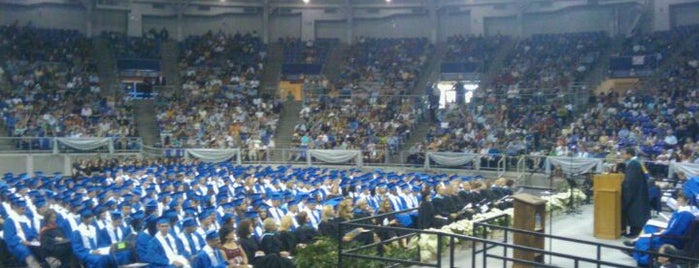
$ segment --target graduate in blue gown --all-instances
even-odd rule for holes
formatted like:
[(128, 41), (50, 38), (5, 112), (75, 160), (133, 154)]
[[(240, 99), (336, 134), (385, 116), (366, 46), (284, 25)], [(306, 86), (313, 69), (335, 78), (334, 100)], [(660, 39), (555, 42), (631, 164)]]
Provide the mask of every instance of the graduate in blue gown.
[(98, 244), (97, 233), (96, 227), (93, 225), (94, 215), (90, 209), (86, 208), (81, 213), (81, 222), (78, 226), (77, 230), (73, 231), (71, 242), (74, 255), (87, 267), (103, 268), (104, 267), (117, 267), (117, 265), (110, 253), (108, 249), (100, 248)]
[[(668, 238), (664, 238), (661, 236), (655, 236), (651, 237), (651, 234), (681, 236), (686, 235), (690, 228), (692, 223), (695, 219), (695, 216), (692, 211), (697, 209), (687, 205), (688, 201), (685, 196), (680, 195), (677, 199), (678, 210), (673, 213), (665, 228), (651, 224), (646, 224), (643, 229), (643, 234), (639, 236), (634, 245), (635, 250), (657, 250), (664, 244), (670, 244), (678, 248), (684, 248), (684, 243), (680, 240)], [(648, 265), (651, 255), (637, 251), (633, 251), (632, 256), (639, 265)]]
[[(153, 216), (149, 216), (143, 219), (145, 223), (145, 228), (139, 228), (133, 230), (139, 230), (136, 236), (135, 249), (136, 260), (139, 262), (144, 263), (148, 262), (147, 258), (148, 252), (148, 246), (150, 241), (153, 237), (153, 235), (157, 232), (156, 223), (157, 218)], [(132, 228), (140, 226), (134, 226), (134, 224), (138, 222), (133, 222)]]
[(157, 219), (157, 232), (149, 242), (148, 245), (146, 260), (150, 265), (152, 267), (191, 267), (187, 256), (184, 255), (185, 252), (181, 243), (170, 234), (170, 228), (169, 219), (166, 217), (162, 217)]
[(38, 243), (38, 230), (33, 229), (29, 219), (26, 215), (27, 208), (27, 204), (25, 199), (17, 197), (11, 199), (11, 205), (12, 211), (8, 211), (8, 218), (5, 220), (3, 228), (5, 241), (7, 245), (7, 248), (15, 258), (26, 263), (30, 267), (40, 267), (37, 258), (30, 248), (32, 243)]
[[(111, 219), (111, 223), (106, 225), (102, 230), (98, 230), (98, 245), (101, 247), (109, 247), (120, 242), (124, 242), (127, 237), (130, 233), (130, 229), (124, 229), (121, 223), (122, 221), (122, 212), (117, 211), (110, 212)], [(131, 252), (127, 251), (120, 251), (113, 254), (119, 265), (129, 264), (131, 261)]]
[(192, 267), (197, 268), (225, 268), (228, 264), (224, 258), (224, 254), (221, 249), (221, 242), (218, 231), (210, 231), (206, 233), (206, 241), (207, 245), (201, 250), (199, 252), (196, 257)]

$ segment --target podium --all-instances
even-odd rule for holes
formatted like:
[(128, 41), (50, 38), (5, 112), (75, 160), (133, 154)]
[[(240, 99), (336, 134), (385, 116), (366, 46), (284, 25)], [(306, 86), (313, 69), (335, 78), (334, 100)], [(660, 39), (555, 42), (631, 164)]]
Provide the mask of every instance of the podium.
[(602, 239), (618, 239), (621, 234), (621, 187), (624, 177), (622, 173), (610, 173), (606, 174), (599, 174), (594, 176), (594, 237)]
[[(545, 232), (546, 214), (546, 201), (536, 196), (526, 193), (522, 193), (511, 196), (514, 200), (514, 214), (513, 227), (516, 229), (538, 232), (544, 234)], [(516, 232), (513, 235), (514, 244), (543, 250), (545, 245), (544, 236), (540, 236)], [(514, 249), (514, 259), (520, 259), (543, 263), (544, 261), (544, 256), (542, 253), (525, 250)], [(512, 266), (516, 268), (534, 267), (528, 264), (515, 262)]]

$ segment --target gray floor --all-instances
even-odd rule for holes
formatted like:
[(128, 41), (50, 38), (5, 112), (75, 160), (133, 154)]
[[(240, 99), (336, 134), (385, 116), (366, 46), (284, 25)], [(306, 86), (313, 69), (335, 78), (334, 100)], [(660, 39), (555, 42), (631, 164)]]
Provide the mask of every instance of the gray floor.
[[(552, 223), (547, 227), (547, 233), (551, 233), (555, 235), (588, 241), (618, 246), (622, 246), (623, 239), (613, 240), (604, 240), (593, 237), (593, 205), (581, 206), (581, 213), (568, 215), (560, 213), (554, 214)], [(578, 256), (592, 259), (596, 259), (596, 247), (588, 245), (554, 240), (550, 242), (547, 238), (546, 243), (546, 248), (548, 251)], [(635, 261), (630, 257), (615, 249), (603, 249), (600, 251), (601, 260), (621, 265), (636, 266)], [(472, 267), (471, 254), (471, 248), (462, 249), (457, 247), (455, 254), (456, 257), (454, 267)], [(575, 267), (574, 261), (568, 259), (553, 257), (545, 257), (545, 264), (560, 267)], [(488, 258), (486, 265), (482, 265), (482, 254), (477, 259), (475, 267), (503, 267), (503, 261)], [(449, 255), (442, 257), (442, 263), (441, 267), (449, 267)], [(598, 267), (590, 263), (579, 262), (578, 267)], [(492, 253), (502, 255), (502, 249), (492, 249)], [(511, 261), (506, 267), (512, 267)], [(507, 255), (512, 256), (511, 249)]]

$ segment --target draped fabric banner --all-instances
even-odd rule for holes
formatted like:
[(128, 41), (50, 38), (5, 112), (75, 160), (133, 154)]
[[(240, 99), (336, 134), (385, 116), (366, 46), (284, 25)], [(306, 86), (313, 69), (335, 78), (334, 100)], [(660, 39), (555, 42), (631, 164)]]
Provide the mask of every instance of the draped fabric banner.
[(114, 153), (114, 148), (113, 143), (111, 138), (55, 138), (54, 140), (53, 153), (56, 154), (59, 152), (58, 147), (59, 143), (71, 148), (78, 150), (84, 151), (88, 151), (97, 149), (104, 146), (108, 146), (109, 153)]
[(240, 149), (186, 149), (186, 155), (190, 155), (201, 160), (205, 162), (223, 162), (229, 160), (234, 157), (235, 157), (239, 165), (241, 163), (240, 154)]
[(430, 160), (434, 160), (437, 164), (445, 166), (461, 166), (471, 162), (479, 156), (478, 154), (463, 153), (453, 152), (427, 152), (426, 154), (424, 166), (426, 169), (430, 169)]
[(676, 173), (681, 171), (685, 173), (685, 175), (689, 178), (697, 176), (699, 176), (699, 164), (689, 163), (684, 163), (670, 162), (668, 176), (670, 179)]
[(357, 150), (308, 150), (310, 157), (313, 157), (321, 161), (331, 163), (345, 163), (353, 159), (357, 159), (356, 160), (357, 165), (361, 165), (362, 160), (362, 156), (361, 151)]
[(551, 165), (556, 166), (561, 168), (564, 174), (583, 174), (589, 171), (594, 169), (594, 172), (599, 173), (603, 173), (603, 159), (592, 158), (570, 157), (546, 157), (546, 174), (550, 174), (551, 170)]

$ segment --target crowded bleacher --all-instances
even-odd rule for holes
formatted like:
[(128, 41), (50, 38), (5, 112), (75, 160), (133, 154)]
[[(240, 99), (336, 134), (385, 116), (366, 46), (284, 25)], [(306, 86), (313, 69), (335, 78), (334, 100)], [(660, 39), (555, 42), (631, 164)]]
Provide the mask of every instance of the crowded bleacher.
[[(292, 141), (302, 149), (311, 148), (334, 149), (359, 149), (367, 151), (366, 160), (370, 162), (383, 162), (387, 154), (396, 154), (405, 142), (423, 114), (422, 98), (408, 95), (412, 90), (425, 66), (427, 53), (432, 50), (426, 39), (383, 39), (361, 38), (360, 42), (350, 47), (346, 64), (337, 81), (328, 81), (324, 78), (316, 80), (306, 79), (307, 85), (312, 84), (312, 91), (307, 87), (306, 91), (307, 97), (303, 108), (299, 113), (299, 121), (294, 128), (295, 132)], [(295, 156), (296, 161), (305, 159), (302, 151)]]
[(191, 36), (181, 44), (180, 66), (183, 90), (187, 92), (187, 97), (180, 99), (162, 99), (167, 104), (159, 109), (157, 119), (160, 128), (161, 146), (172, 148), (195, 147), (210, 148), (246, 148), (246, 159), (262, 159), (268, 146), (272, 145), (282, 101), (259, 95), (260, 76), (263, 69), (263, 62), (266, 54), (265, 47), (259, 38), (250, 33), (234, 35), (210, 32), (201, 36)]
[(5, 41), (0, 49), (5, 52), (2, 65), (10, 86), (9, 91), (3, 93), (2, 110), (2, 117), (8, 136), (28, 138), (15, 142), (17, 149), (49, 149), (52, 145), (48, 138), (57, 137), (109, 137), (114, 139), (118, 148), (130, 148), (138, 146), (129, 142), (125, 138), (138, 136), (133, 123), (133, 117), (130, 106), (117, 96), (101, 96), (101, 83), (91, 54), (92, 46), (90, 41), (77, 31), (37, 29), (30, 25), (21, 26), (14, 24), (0, 28), (0, 33)]

